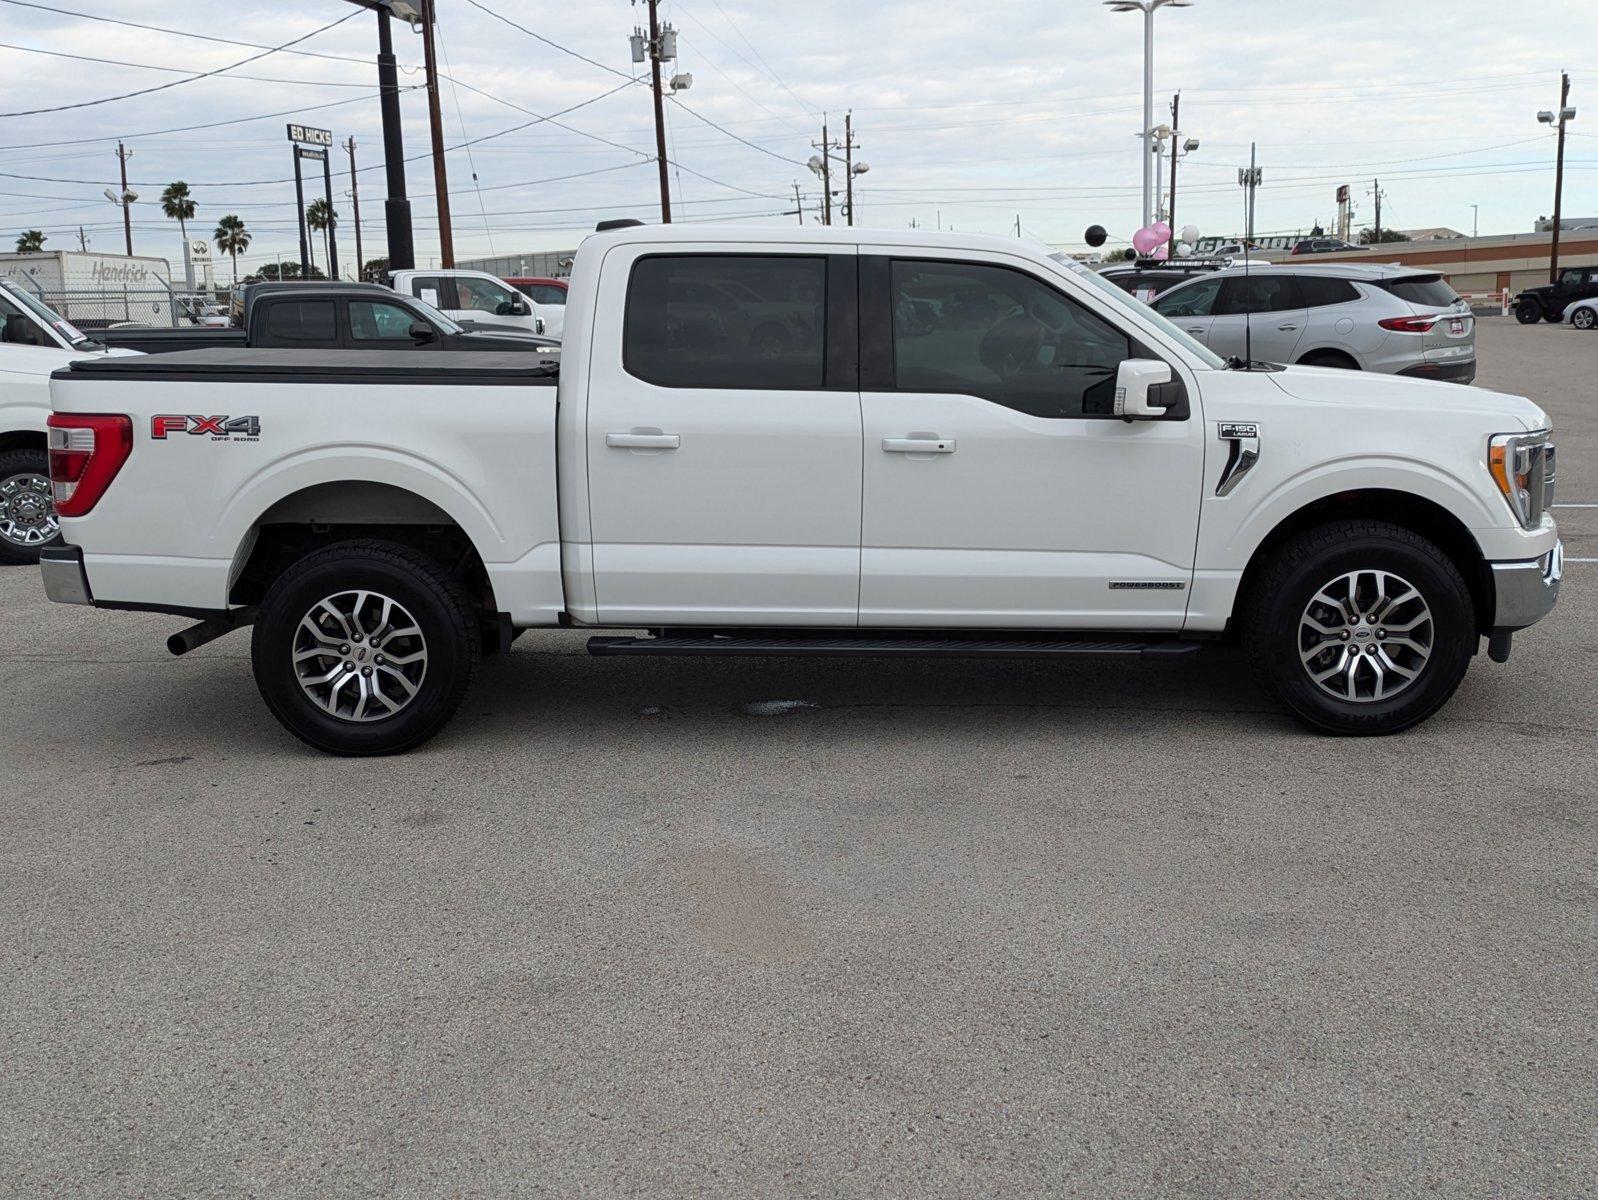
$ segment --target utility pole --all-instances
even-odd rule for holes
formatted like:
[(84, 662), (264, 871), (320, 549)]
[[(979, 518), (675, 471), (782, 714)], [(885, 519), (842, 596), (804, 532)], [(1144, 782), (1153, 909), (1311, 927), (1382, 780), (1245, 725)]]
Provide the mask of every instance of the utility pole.
[(1253, 247), (1255, 215), (1255, 193), (1262, 180), (1263, 172), (1257, 165), (1256, 145), (1251, 142), (1250, 168), (1238, 170), (1238, 184), (1245, 188), (1245, 218), (1246, 230), (1244, 240), (1245, 257)]
[(377, 10), (379, 34), (378, 68), (386, 180), (385, 221), (389, 265), (391, 270), (412, 269), (415, 263), (412, 215), (407, 195), (397, 65), (393, 50), (390, 14), (388, 8), (379, 6)]
[(1373, 179), (1374, 215), (1374, 231), (1372, 244), (1380, 244), (1382, 240), (1381, 211), (1381, 203), (1383, 195), (1379, 185), (1379, 179)]
[(84, 227), (80, 224), (78, 232), (80, 243), (80, 250), (87, 253), (88, 247), (88, 243), (84, 229)]
[(356, 143), (352, 134), (347, 140), (346, 147), (348, 153), (356, 253), (356, 262), (354, 276), (355, 281), (361, 281), (364, 268), (364, 256), (359, 208), (358, 183), (355, 155)]
[(1177, 169), (1179, 159), (1178, 150), (1182, 140), (1179, 119), (1180, 92), (1173, 94), (1171, 109), (1172, 145), (1171, 150), (1169, 223), (1172, 230), (1168, 243), (1168, 258), (1175, 260), (1177, 240), (1176, 227)]
[(121, 199), (124, 221), (126, 253), (130, 258), (133, 254), (133, 246), (131, 230), (131, 218), (128, 197), (129, 192), (128, 187), (126, 163), (132, 152), (125, 149), (123, 143), (119, 140), (117, 152), (119, 160), (121, 188)]
[(446, 269), (454, 268), (453, 239), (443, 138), (443, 129), (438, 82), (434, 32), (436, 0), (421, 0), (423, 23), (422, 29), (425, 72), (431, 133), (436, 206), (438, 219), (442, 266)]
[(1561, 97), (1557, 123), (1558, 133), (1555, 192), (1550, 264), (1550, 283), (1557, 283), (1559, 272), (1559, 252), (1562, 217), (1562, 192), (1567, 122), (1575, 114), (1568, 106), (1570, 79), (1568, 73), (1561, 72)]
[(795, 181), (793, 185), (796, 205), (796, 211), (798, 219), (798, 224), (802, 227), (804, 223), (804, 217), (801, 193), (799, 182)]
[(812, 143), (813, 148), (820, 150), (820, 163), (813, 157), (810, 164), (822, 181), (823, 192), (822, 209), (823, 218), (822, 223), (827, 226), (832, 225), (832, 201), (830, 153), (834, 146), (830, 139), (827, 121), (824, 116), (821, 143)]
[(662, 51), (658, 11), (658, 0), (647, 0), (649, 19), (649, 53), (651, 71), (662, 222), (668, 224), (672, 222), (665, 132), (663, 97), (661, 71)]
[(845, 153), (846, 185), (846, 222), (848, 226), (854, 226), (853, 165), (852, 110), (846, 112), (844, 145)]

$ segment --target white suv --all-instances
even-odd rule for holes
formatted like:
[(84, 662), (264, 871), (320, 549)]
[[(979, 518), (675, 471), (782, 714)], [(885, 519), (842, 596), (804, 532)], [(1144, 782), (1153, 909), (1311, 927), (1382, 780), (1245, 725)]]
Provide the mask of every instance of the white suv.
[(1439, 274), (1396, 265), (1324, 264), (1288, 264), (1234, 268), (1205, 275), (1158, 295), (1151, 306), (1223, 357), (1361, 370), (1469, 384), (1476, 374), (1475, 321), (1468, 305)]

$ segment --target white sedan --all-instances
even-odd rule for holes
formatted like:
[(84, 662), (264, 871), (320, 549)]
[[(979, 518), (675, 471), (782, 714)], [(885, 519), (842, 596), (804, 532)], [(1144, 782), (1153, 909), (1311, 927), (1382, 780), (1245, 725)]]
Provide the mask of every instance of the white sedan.
[(1591, 330), (1598, 327), (1598, 298), (1591, 298), (1572, 303), (1563, 313), (1563, 320), (1578, 329)]

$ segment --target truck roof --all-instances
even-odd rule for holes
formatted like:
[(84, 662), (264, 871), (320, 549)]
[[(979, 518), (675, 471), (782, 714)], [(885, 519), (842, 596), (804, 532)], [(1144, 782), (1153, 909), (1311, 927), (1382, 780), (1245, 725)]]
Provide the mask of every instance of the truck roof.
[(444, 354), (412, 350), (268, 349), (217, 347), (153, 355), (80, 359), (57, 372), (58, 377), (114, 376), (136, 381), (163, 379), (200, 379), (235, 382), (383, 382), (423, 384), (489, 384), (554, 385), (556, 368), (546, 359), (516, 351), (467, 351)]
[(712, 243), (721, 248), (728, 243), (772, 244), (814, 243), (817, 247), (886, 245), (949, 250), (985, 250), (1000, 253), (1053, 254), (1054, 248), (1034, 239), (960, 232), (899, 229), (874, 229), (857, 226), (756, 226), (693, 224), (652, 224), (632, 226), (591, 234), (581, 243), (584, 248), (624, 244)]

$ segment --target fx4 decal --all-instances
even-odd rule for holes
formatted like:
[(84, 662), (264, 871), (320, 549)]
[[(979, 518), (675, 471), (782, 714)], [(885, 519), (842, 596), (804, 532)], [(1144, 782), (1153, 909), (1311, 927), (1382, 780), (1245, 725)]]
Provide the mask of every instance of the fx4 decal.
[(170, 434), (186, 434), (192, 436), (210, 435), (213, 440), (257, 440), (260, 434), (260, 419), (256, 416), (228, 417), (224, 416), (177, 415), (154, 415), (151, 424), (151, 439), (156, 440), (167, 440)]

